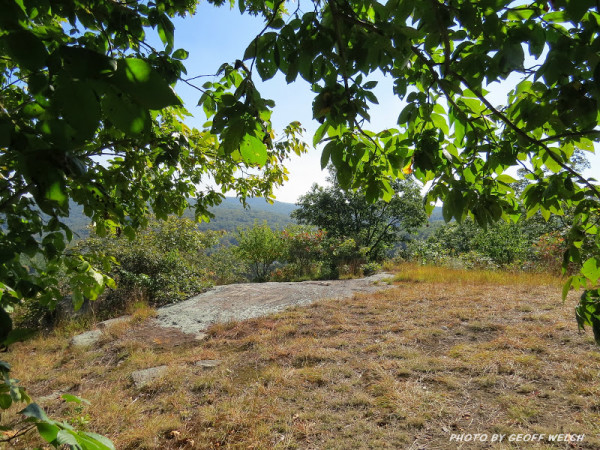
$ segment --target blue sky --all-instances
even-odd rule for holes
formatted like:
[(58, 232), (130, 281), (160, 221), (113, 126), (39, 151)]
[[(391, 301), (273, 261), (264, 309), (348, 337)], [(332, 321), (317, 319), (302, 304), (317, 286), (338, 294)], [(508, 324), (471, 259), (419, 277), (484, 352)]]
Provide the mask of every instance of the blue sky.
[[(202, 1), (198, 6), (196, 16), (175, 19), (175, 48), (184, 48), (191, 54), (185, 62), (189, 77), (214, 74), (223, 63), (241, 59), (246, 47), (265, 25), (262, 19), (246, 15), (240, 15), (237, 9), (231, 10), (227, 5), (219, 8)], [(274, 78), (262, 83), (257, 74), (255, 82), (263, 96), (274, 100), (276, 105), (272, 118), (276, 130), (281, 130), (291, 121), (298, 120), (307, 131), (304, 135), (306, 142), (312, 142), (312, 136), (318, 125), (312, 118), (312, 94), (308, 83), (300, 77), (289, 86), (279, 72)], [(324, 184), (327, 173), (320, 170), (320, 150), (311, 149), (308, 154), (294, 158), (286, 164), (290, 172), (289, 181), (281, 188), (276, 191), (277, 200), (294, 203), (299, 196), (307, 192), (313, 183)], [(371, 110), (372, 127), (375, 131), (395, 126), (398, 115), (402, 108), (400, 100), (392, 94), (392, 81), (383, 77), (378, 77), (379, 85), (375, 91), (380, 103)], [(188, 109), (195, 116), (189, 124), (200, 128), (205, 119), (202, 109), (196, 106), (201, 93), (181, 83), (175, 89), (183, 99)], [(600, 177), (600, 149), (597, 153), (589, 156), (593, 168), (586, 175)], [(496, 87), (497, 91), (494, 103), (503, 103), (508, 88)], [(210, 78), (198, 80), (198, 86)]]

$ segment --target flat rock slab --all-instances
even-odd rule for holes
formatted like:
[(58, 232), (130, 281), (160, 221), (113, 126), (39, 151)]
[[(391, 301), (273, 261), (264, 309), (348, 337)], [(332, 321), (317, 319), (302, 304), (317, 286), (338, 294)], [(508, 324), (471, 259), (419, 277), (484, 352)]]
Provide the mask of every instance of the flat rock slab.
[(169, 366), (163, 365), (161, 366), (155, 367), (136, 371), (131, 374), (131, 378), (134, 384), (137, 388), (141, 388), (145, 386), (152, 381), (161, 377), (167, 372)]
[(393, 277), (388, 273), (382, 273), (359, 279), (320, 281), (249, 283), (220, 286), (179, 303), (160, 308), (155, 323), (164, 328), (176, 328), (186, 333), (199, 334), (213, 324), (242, 320), (264, 316), (293, 306), (304, 305), (323, 299), (338, 299), (351, 297), (357, 292), (373, 292), (392, 287), (380, 281)]

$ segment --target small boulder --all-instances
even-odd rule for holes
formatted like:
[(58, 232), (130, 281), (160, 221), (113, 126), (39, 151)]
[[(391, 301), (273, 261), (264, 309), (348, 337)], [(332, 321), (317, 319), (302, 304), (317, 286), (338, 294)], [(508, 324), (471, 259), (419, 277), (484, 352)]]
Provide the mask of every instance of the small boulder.
[(145, 386), (149, 383), (159, 378), (165, 374), (168, 368), (169, 367), (165, 365), (155, 367), (136, 371), (131, 374), (131, 378), (136, 388), (141, 388)]
[(102, 330), (92, 330), (87, 332), (86, 332), (73, 337), (70, 342), (71, 346), (79, 348), (87, 347), (92, 345), (99, 341), (102, 335)]
[(103, 322), (98, 323), (98, 328), (102, 328), (103, 329), (108, 328), (113, 325), (126, 322), (130, 320), (132, 316), (121, 316), (123, 317), (119, 317), (103, 321)]
[(221, 364), (223, 360), (200, 360), (195, 362), (195, 365), (199, 367), (206, 368), (213, 368)]
[(203, 341), (209, 338), (207, 334), (202, 332), (197, 332), (195, 336), (195, 340), (199, 341)]

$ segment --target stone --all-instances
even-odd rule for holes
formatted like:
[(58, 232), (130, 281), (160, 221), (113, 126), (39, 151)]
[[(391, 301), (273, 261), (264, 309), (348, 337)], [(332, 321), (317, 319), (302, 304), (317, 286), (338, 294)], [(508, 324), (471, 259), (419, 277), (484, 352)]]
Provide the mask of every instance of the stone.
[(220, 360), (200, 360), (195, 362), (195, 365), (204, 368), (213, 368), (219, 365), (224, 361)]
[(130, 320), (132, 316), (121, 316), (123, 317), (119, 317), (103, 321), (103, 322), (98, 323), (97, 327), (102, 328), (108, 328), (113, 325), (126, 322)]
[(73, 337), (70, 342), (71, 346), (79, 348), (91, 346), (92, 345), (99, 341), (102, 335), (102, 330), (92, 330), (78, 335)]
[(72, 297), (68, 295), (59, 300), (56, 306), (54, 313), (54, 322), (57, 323), (63, 321), (72, 320), (72, 319), (84, 317), (92, 313), (91, 302), (86, 298), (80, 308), (76, 312), (73, 304)]
[(131, 378), (134, 384), (137, 388), (141, 388), (145, 386), (151, 382), (161, 377), (167, 372), (168, 366), (164, 365), (155, 367), (136, 371), (131, 374)]

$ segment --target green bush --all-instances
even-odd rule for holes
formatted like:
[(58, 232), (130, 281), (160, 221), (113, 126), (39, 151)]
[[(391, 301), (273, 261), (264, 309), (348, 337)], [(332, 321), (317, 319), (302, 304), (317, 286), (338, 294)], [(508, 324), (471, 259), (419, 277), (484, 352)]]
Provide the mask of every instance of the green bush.
[(213, 284), (211, 278), (208, 251), (218, 243), (222, 233), (210, 231), (200, 232), (196, 223), (189, 219), (170, 217), (165, 221), (154, 221), (133, 240), (115, 233), (105, 237), (93, 236), (78, 243), (79, 250), (86, 254), (104, 254), (112, 256), (116, 262), (111, 273), (118, 286), (101, 296), (97, 310), (110, 311), (114, 310), (121, 311), (132, 301), (146, 300), (151, 306), (159, 306), (180, 301), (205, 290)]
[(360, 268), (363, 275), (365, 276), (369, 276), (374, 274), (381, 269), (381, 265), (375, 262), (371, 262), (363, 264), (362, 264)]
[(252, 280), (261, 282), (267, 280), (271, 271), (275, 261), (282, 260), (285, 255), (285, 250), (282, 237), (279, 231), (271, 229), (265, 221), (261, 226), (256, 221), (253, 227), (238, 230), (237, 237), (238, 245), (234, 247), (234, 254), (248, 265)]
[(248, 274), (250, 270), (245, 261), (240, 260), (235, 250), (235, 247), (230, 244), (230, 236), (226, 233), (222, 238), (220, 243), (210, 251), (207, 260), (207, 275), (209, 280), (216, 285), (224, 285), (244, 282), (248, 281)]
[(284, 249), (284, 259), (288, 263), (287, 270), (292, 276), (291, 280), (296, 281), (302, 279), (314, 279), (320, 277), (320, 271), (325, 252), (326, 233), (321, 230), (315, 231), (311, 227), (303, 226), (292, 226), (287, 228), (281, 233)]

